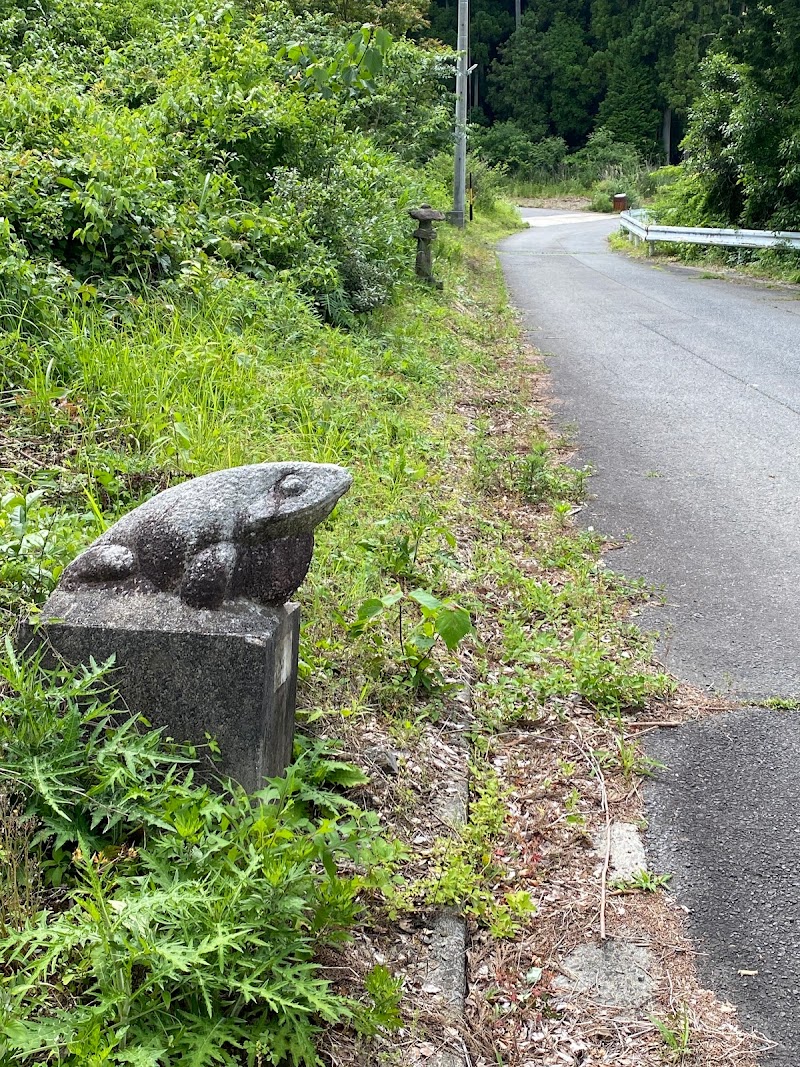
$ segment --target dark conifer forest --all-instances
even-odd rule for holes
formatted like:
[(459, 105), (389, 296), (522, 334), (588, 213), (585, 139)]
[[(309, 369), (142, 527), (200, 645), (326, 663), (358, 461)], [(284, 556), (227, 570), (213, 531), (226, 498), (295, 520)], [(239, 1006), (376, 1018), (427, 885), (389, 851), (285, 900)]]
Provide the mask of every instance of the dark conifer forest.
[[(470, 21), (470, 100), (473, 143), (488, 160), (522, 176), (555, 170), (594, 141), (595, 149), (629, 145), (643, 164), (685, 163), (667, 210), (684, 221), (790, 228), (800, 227), (798, 200), (800, 101), (800, 5), (794, 0), (745, 4), (735, 0), (536, 0), (523, 4), (520, 25), (516, 29), (513, 0), (473, 0)], [(434, 0), (430, 15), (431, 31), (445, 42), (455, 44), (457, 5), (451, 0)], [(626, 155), (616, 148), (609, 156), (624, 164)]]

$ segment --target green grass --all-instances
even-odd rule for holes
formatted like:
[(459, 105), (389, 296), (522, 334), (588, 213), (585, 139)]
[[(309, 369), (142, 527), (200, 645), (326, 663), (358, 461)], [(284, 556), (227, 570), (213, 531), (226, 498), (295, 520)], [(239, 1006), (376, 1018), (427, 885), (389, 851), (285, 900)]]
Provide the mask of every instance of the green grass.
[[(505, 617), (508, 662), (516, 662), (526, 708), (555, 694), (581, 692), (605, 715), (639, 703), (662, 682), (632, 667), (647, 655), (621, 656), (631, 637), (607, 612), (620, 590), (597, 563), (600, 542), (590, 535), (571, 536), (564, 524), (589, 472), (563, 464), (533, 419), (525, 451), (511, 450), (478, 422), (470, 430), (454, 410), (465, 375), (482, 389), (505, 388), (508, 374), (495, 360), (517, 344), (517, 327), (486, 243), (515, 225), (515, 214), (506, 208), (461, 234), (441, 226), (436, 270), (446, 281), (445, 293), (412, 282), (399, 291), (394, 303), (373, 314), (351, 333), (323, 324), (289, 285), (260, 286), (237, 277), (204, 295), (137, 303), (121, 324), (90, 311), (73, 315), (68, 332), (39, 343), (20, 339), (6, 348), (7, 369), (15, 384), (17, 434), (47, 434), (61, 453), (9, 488), (0, 516), (0, 572), (7, 620), (42, 601), (73, 554), (108, 522), (172, 479), (240, 463), (291, 458), (345, 463), (354, 473), (354, 487), (318, 536), (314, 565), (303, 591), (302, 703), (313, 709), (353, 704), (391, 707), (407, 701), (407, 657), (387, 613), (385, 624), (358, 632), (349, 627), (362, 603), (404, 589), (422, 588), (445, 601), (457, 597), (476, 615), (481, 611), (451, 550), (461, 525), (485, 514), (474, 547), (474, 570), (517, 590), (518, 609)], [(499, 491), (517, 494), (551, 518), (537, 548), (538, 564), (570, 574), (558, 594), (527, 578), (505, 546), (509, 531), (491, 516), (490, 496)], [(397, 562), (413, 540), (413, 574)], [(526, 409), (519, 393), (505, 398), (510, 411)], [(528, 611), (536, 612), (534, 630), (525, 624)], [(468, 471), (461, 464), (465, 449), (471, 454)]]
[[(29, 451), (25, 474), (6, 475), (0, 513), (0, 576), (5, 627), (42, 602), (69, 560), (110, 522), (170, 481), (232, 464), (291, 458), (345, 463), (354, 473), (354, 489), (319, 535), (312, 573), (302, 592), (301, 714), (330, 736), (332, 713), (349, 706), (405, 717), (437, 712), (437, 694), (465, 627), (449, 520), (459, 506), (459, 488), (452, 478), (453, 447), (464, 431), (454, 412), (459, 377), (467, 364), (478, 373), (490, 363), (500, 308), (479, 306), (472, 294), (471, 271), (484, 269), (486, 253), (480, 225), (464, 236), (443, 232), (437, 269), (448, 285), (443, 293), (411, 281), (398, 290), (395, 301), (347, 332), (324, 323), (290, 285), (259, 286), (239, 277), (203, 296), (153, 296), (134, 303), (121, 322), (89, 309), (72, 314), (64, 332), (38, 340), (7, 336), (4, 351), (10, 399), (8, 432)], [(335, 791), (366, 780), (315, 744), (285, 779), (251, 801), (234, 789), (217, 798), (185, 776), (191, 753), (162, 747), (162, 739), (133, 725), (115, 727), (100, 697), (83, 710), (93, 678), (43, 675), (36, 663), (17, 665), (9, 652), (0, 736), (0, 808), (9, 815), (1, 842), (6, 873), (0, 891), (0, 950), (10, 966), (0, 1016), (0, 1054), (25, 1064), (54, 1049), (64, 1063), (237, 1063), (278, 1056), (311, 1065), (318, 1028), (337, 1023), (363, 1031), (398, 1024), (396, 982), (372, 975), (357, 1000), (339, 994), (320, 973), (313, 955), (361, 919), (365, 889), (378, 894), (398, 854), (374, 821)], [(392, 594), (399, 584), (408, 590), (404, 638), (398, 646), (390, 620), (357, 637), (352, 626), (363, 600)], [(506, 210), (484, 229), (493, 235), (509, 231), (514, 214)]]
[[(134, 308), (121, 326), (92, 311), (72, 315), (66, 331), (39, 343), (19, 338), (5, 347), (6, 378), (13, 384), (14, 431), (22, 440), (46, 436), (58, 449), (17, 485), (6, 475), (8, 491), (42, 489), (29, 532), (68, 522), (76, 531), (65, 554), (97, 534), (97, 523), (86, 518), (90, 500), (100, 500), (106, 522), (141, 500), (164, 480), (238, 464), (289, 458), (346, 464), (355, 474), (354, 490), (340, 507), (336, 536), (322, 532), (315, 571), (349, 572), (362, 592), (371, 579), (356, 577), (368, 557), (354, 548), (369, 522), (415, 510), (436, 496), (444, 467), (448, 425), (433, 425), (432, 414), (453, 384), (459, 363), (469, 357), (455, 336), (448, 297), (413, 282), (400, 289), (393, 304), (377, 312), (349, 333), (324, 324), (289, 285), (260, 286), (234, 277), (225, 288), (210, 292), (203, 301), (153, 299)], [(457, 280), (463, 253), (457, 237), (445, 233), (439, 271)], [(37, 544), (16, 545), (9, 518), (5, 558), (36, 564)], [(41, 589), (29, 591), (28, 600), (39, 600), (59, 573), (57, 565), (41, 575)], [(490, 233), (501, 232), (502, 223), (494, 222)]]
[(797, 698), (776, 696), (767, 699), (763, 701), (763, 706), (775, 710), (784, 710), (793, 711), (800, 710), (800, 702)]

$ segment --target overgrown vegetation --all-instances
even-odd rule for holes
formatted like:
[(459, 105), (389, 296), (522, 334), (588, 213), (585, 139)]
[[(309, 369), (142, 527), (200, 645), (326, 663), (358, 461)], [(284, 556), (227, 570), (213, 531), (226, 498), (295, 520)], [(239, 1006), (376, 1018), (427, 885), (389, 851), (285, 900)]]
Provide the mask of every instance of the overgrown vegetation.
[(550, 138), (538, 144), (531, 142), (511, 122), (501, 122), (488, 127), (475, 127), (470, 136), (475, 155), (472, 164), (474, 181), (479, 184), (489, 172), (490, 183), (514, 200), (539, 199), (566, 199), (589, 201), (586, 205), (592, 211), (611, 212), (615, 194), (625, 194), (629, 207), (650, 206), (675, 179), (676, 167), (665, 167), (650, 163), (633, 145), (616, 139), (610, 128), (601, 127), (591, 133), (583, 147), (570, 152), (562, 139)]
[(719, 225), (735, 224), (757, 228), (789, 230), (800, 229), (800, 213), (798, 209), (797, 126), (794, 104), (798, 86), (797, 58), (784, 42), (796, 15), (785, 4), (772, 7), (758, 2), (735, 32), (722, 33), (716, 51), (702, 65), (700, 90), (692, 108), (684, 148), (687, 157), (684, 171), (661, 210), (665, 217), (683, 217), (688, 224)]
[[(405, 269), (408, 240), (404, 209), (426, 193), (424, 173), (397, 160), (397, 145), (407, 163), (422, 164), (446, 141), (439, 102), (447, 69), (436, 54), (403, 44), (388, 62), (391, 35), (383, 28), (336, 26), (330, 18), (295, 15), (277, 2), (264, 9), (241, 4), (184, 6), (175, 0), (161, 0), (151, 5), (101, 5), (88, 26), (82, 4), (57, 0), (44, 17), (21, 4), (4, 24), (0, 48), (7, 56), (0, 120), (4, 180), (0, 189), (3, 255), (0, 276), (4, 325), (27, 334), (62, 326), (65, 313), (100, 304), (104, 318), (127, 319), (143, 287), (158, 284), (180, 301), (247, 278), (275, 283), (339, 323), (385, 302)], [(393, 107), (381, 111), (380, 102), (391, 94)]]
[[(194, 755), (133, 721), (116, 722), (102, 692), (103, 669), (95, 667), (54, 674), (18, 660), (8, 643), (3, 674), (7, 686), (0, 726), (0, 788), (13, 802), (21, 833), (3, 862), (15, 881), (0, 903), (0, 945), (5, 971), (2, 1006), (4, 1055), (18, 1062), (115, 1063), (253, 1063), (261, 1056), (273, 1061), (314, 1062), (314, 1034), (322, 1024), (349, 1018), (356, 1026), (373, 1026), (365, 1006), (346, 1002), (315, 974), (314, 949), (343, 935), (358, 915), (357, 891), (369, 881), (369, 868), (387, 859), (376, 821), (340, 795), (335, 787), (364, 781), (355, 769), (326, 756), (322, 743), (308, 746), (286, 774), (250, 797), (237, 787), (215, 792), (192, 778)], [(349, 878), (340, 869), (343, 859), (356, 867)]]
[[(481, 273), (466, 276), (461, 241), (444, 231), (438, 268), (448, 278), (445, 296), (417, 287), (347, 335), (303, 310), (285, 347), (272, 316), (230, 330), (224, 294), (190, 316), (179, 306), (170, 311), (171, 331), (138, 336), (132, 323), (104, 326), (105, 348), (85, 350), (76, 363), (113, 380), (109, 364), (136, 352), (112, 399), (91, 387), (89, 374), (51, 396), (37, 379), (14, 390), (14, 428), (35, 448), (34, 429), (60, 444), (57, 466), (47, 452), (14, 496), (10, 488), (2, 509), (7, 618), (41, 601), (68, 559), (108, 521), (169, 480), (219, 464), (295, 454), (347, 462), (357, 476), (354, 489), (319, 538), (314, 567), (303, 593), (305, 623), (301, 653), (303, 717), (315, 733), (334, 734), (355, 715), (378, 714), (412, 736), (417, 722), (437, 720), (462, 669), (449, 649), (471, 642), (476, 713), (482, 731), (536, 719), (553, 701), (580, 691), (602, 717), (614, 718), (665, 687), (645, 666), (646, 650), (615, 607), (620, 585), (597, 562), (598, 538), (570, 534), (566, 521), (586, 474), (563, 463), (539, 432), (521, 454), (498, 447), (496, 437), (472, 433), (445, 398), (466, 371), (488, 385), (503, 378), (491, 352), (514, 342), (515, 328), (479, 245), (470, 239), (469, 256)], [(366, 1030), (395, 1021), (389, 975), (375, 973), (357, 997), (335, 993), (314, 960), (327, 941), (342, 936), (363, 907), (424, 909), (451, 902), (505, 937), (532, 919), (527, 892), (506, 887), (503, 856), (509, 854), (502, 795), (491, 773), (480, 769), (470, 822), (458, 842), (444, 836), (427, 871), (406, 873), (402, 850), (337, 790), (361, 779), (314, 742), (288, 780), (251, 801), (230, 789), (220, 797), (186, 777), (188, 754), (132, 727), (110, 727), (101, 699), (80, 708), (70, 694), (88, 682), (48, 679), (31, 667), (10, 675), (6, 725), (4, 804), (14, 810), (13, 887), (5, 1003), (7, 1048), (21, 1062), (36, 1062), (35, 1044), (50, 1040), (66, 1062), (130, 1062), (143, 1011), (154, 1014), (147, 1035), (149, 1062), (200, 1062), (270, 1062), (292, 1049), (297, 1062), (313, 1062), (313, 1032), (333, 1022)], [(209, 944), (245, 947), (254, 921), (236, 887), (257, 861), (257, 878), (278, 876), (293, 861), (291, 916), (278, 908), (266, 951), (284, 960), (283, 978), (313, 991), (284, 1010), (271, 993), (274, 974), (260, 971), (251, 1001), (230, 1000), (240, 960), (188, 984), (186, 974)], [(540, 513), (536, 555), (559, 579), (531, 576), (505, 542), (511, 530), (491, 501), (510, 494)], [(146, 950), (169, 955), (124, 969), (122, 959)], [(504, 591), (500, 614), (485, 602), (485, 583)], [(216, 366), (200, 341), (209, 338), (224, 370), (203, 387)], [(40, 724), (36, 749), (19, 723)], [(217, 926), (195, 911), (202, 892)], [(248, 281), (244, 290), (269, 308), (268, 299)], [(482, 651), (495, 625), (501, 628), (490, 653)], [(477, 303), (470, 292), (478, 282), (488, 288)], [(120, 973), (101, 966), (106, 959), (120, 959)], [(47, 729), (48, 717), (74, 726)], [(176, 908), (171, 891), (186, 893)], [(456, 290), (461, 310), (448, 306)]]
[(566, 143), (555, 137), (536, 145), (520, 134), (513, 123), (507, 122), (474, 131), (473, 140), (477, 152), (491, 160), (507, 174), (505, 186), (511, 195), (519, 197), (566, 195), (581, 195), (593, 197), (593, 210), (610, 210), (614, 193), (626, 193), (632, 202), (651, 194), (655, 186), (653, 176), (655, 168), (647, 166), (632, 146), (615, 140), (609, 129), (601, 128), (590, 135), (585, 146), (568, 154)]
[[(796, 101), (799, 81), (796, 56), (788, 45), (797, 17), (792, 5), (758, 3), (729, 11), (708, 33), (708, 54), (697, 65), (686, 95), (681, 167), (667, 168), (651, 210), (659, 220), (672, 225), (720, 227), (738, 226), (769, 230), (797, 231), (800, 227), (798, 187)], [(800, 277), (799, 257), (789, 249), (711, 251), (688, 247), (679, 249), (679, 254), (690, 259), (700, 258), (795, 281)]]

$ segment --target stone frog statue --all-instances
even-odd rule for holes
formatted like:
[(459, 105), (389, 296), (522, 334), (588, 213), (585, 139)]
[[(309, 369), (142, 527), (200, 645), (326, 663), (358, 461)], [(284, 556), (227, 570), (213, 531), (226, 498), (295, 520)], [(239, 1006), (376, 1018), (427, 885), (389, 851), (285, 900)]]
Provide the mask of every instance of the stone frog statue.
[(115, 591), (176, 593), (187, 606), (216, 610), (226, 601), (240, 597), (266, 604), (284, 604), (303, 581), (311, 561), (315, 527), (328, 517), (337, 501), (352, 486), (351, 474), (337, 465), (302, 462), (261, 463), (218, 471), (167, 489), (123, 517), (71, 563), (63, 572), (59, 587), (68, 590), (104, 586)]

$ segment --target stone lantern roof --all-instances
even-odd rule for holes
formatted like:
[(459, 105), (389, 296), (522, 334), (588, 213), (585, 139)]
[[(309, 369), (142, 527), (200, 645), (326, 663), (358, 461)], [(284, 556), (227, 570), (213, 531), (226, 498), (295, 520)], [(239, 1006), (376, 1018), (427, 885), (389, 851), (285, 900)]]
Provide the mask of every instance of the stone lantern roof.
[(428, 204), (424, 204), (417, 208), (409, 209), (408, 214), (414, 219), (423, 223), (428, 223), (436, 221), (444, 221), (446, 216), (441, 212), (433, 208)]

